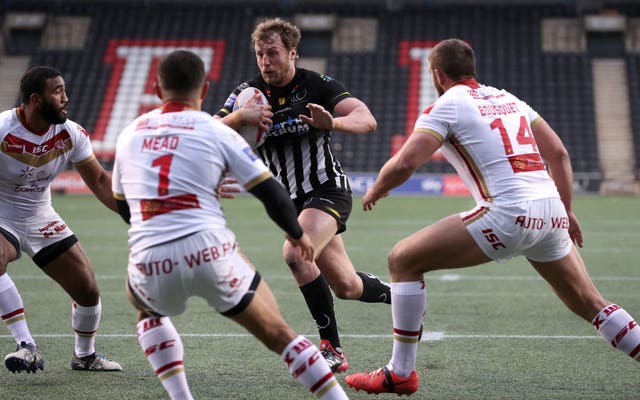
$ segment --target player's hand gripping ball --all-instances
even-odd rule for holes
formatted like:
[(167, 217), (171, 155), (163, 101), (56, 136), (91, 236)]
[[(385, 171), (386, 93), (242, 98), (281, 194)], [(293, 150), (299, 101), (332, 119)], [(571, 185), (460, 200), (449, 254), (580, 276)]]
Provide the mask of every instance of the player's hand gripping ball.
[[(268, 101), (265, 95), (258, 89), (254, 87), (247, 87), (238, 94), (233, 107), (233, 111), (236, 111), (243, 106), (257, 94), (260, 95), (255, 104), (261, 105), (268, 104)], [(257, 126), (249, 125), (242, 125), (239, 130), (239, 133), (251, 144), (252, 142), (256, 146), (263, 142), (267, 132)]]

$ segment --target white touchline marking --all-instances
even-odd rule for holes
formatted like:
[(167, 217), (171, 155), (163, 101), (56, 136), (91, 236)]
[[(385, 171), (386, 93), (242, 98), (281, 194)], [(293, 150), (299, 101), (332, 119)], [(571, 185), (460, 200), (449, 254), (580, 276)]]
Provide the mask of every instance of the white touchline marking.
[[(424, 279), (428, 280), (450, 281), (485, 281), (500, 280), (511, 281), (538, 280), (542, 281), (541, 277), (537, 275), (517, 275), (513, 276), (507, 275), (470, 275), (454, 274), (432, 275), (427, 274)], [(640, 281), (640, 276), (592, 276), (592, 281)], [(20, 275), (11, 275), (12, 279), (29, 280), (50, 280), (49, 276), (42, 274), (22, 274)], [(293, 279), (291, 275), (275, 274), (273, 275), (265, 273), (261, 275), (267, 280), (289, 280)], [(96, 275), (96, 280), (125, 280), (126, 274), (119, 275)]]
[[(431, 331), (427, 331), (423, 333), (422, 341), (435, 341), (455, 339), (514, 339), (537, 340), (584, 340), (601, 339), (600, 335), (519, 335), (515, 334), (509, 335), (485, 334), (448, 334), (444, 332)], [(208, 337), (221, 338), (232, 338), (253, 337), (253, 335), (246, 333), (181, 333), (181, 337), (210, 338)], [(346, 338), (388, 339), (394, 337), (389, 334), (341, 334), (341, 337)], [(32, 334), (37, 338), (73, 338), (74, 334)], [(97, 337), (102, 338), (136, 338), (137, 334), (98, 334)], [(12, 338), (12, 335), (0, 335), (0, 338)], [(307, 337), (314, 337), (317, 333), (309, 334), (302, 334)]]

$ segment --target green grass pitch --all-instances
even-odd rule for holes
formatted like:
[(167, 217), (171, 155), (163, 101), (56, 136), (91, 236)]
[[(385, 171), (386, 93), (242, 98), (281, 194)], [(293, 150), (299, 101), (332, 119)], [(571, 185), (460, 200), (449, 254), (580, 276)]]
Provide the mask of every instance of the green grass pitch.
[[(428, 302), (424, 339), (419, 348), (418, 365), (422, 386), (411, 399), (640, 399), (639, 365), (601, 340), (592, 327), (568, 311), (522, 258), (501, 265), (494, 263), (472, 268), (427, 274)], [(9, 272), (22, 294), (30, 327), (45, 355), (45, 371), (34, 374), (12, 374), (2, 367), (0, 371), (0, 400), (62, 399), (164, 399), (168, 398), (142, 353), (135, 336), (135, 312), (126, 299), (124, 289), (127, 252), (126, 225), (92, 197), (56, 196), (53, 201), (58, 211), (76, 233), (92, 261), (102, 291), (103, 317), (95, 347), (123, 365), (123, 373), (94, 373), (70, 371), (69, 365), (73, 348), (70, 314), (71, 303), (67, 295), (26, 257), (9, 265)], [(197, 399), (311, 399), (311, 395), (294, 381), (279, 358), (233, 322), (213, 312), (201, 299), (193, 298), (185, 315), (172, 318), (185, 343), (185, 365), (192, 391)], [(581, 221), (586, 243), (581, 252), (597, 286), (605, 297), (624, 306), (633, 316), (640, 319), (640, 268), (638, 261), (640, 238), (640, 210), (638, 198), (583, 196), (575, 198), (575, 209)], [(370, 214), (362, 211), (357, 197), (347, 231), (343, 237), (356, 268), (386, 277), (386, 254), (399, 239), (444, 216), (473, 206), (469, 198), (397, 197), (383, 199)], [(281, 259), (282, 233), (267, 217), (261, 204), (251, 197), (223, 201), (231, 228), (236, 232), (240, 245), (275, 292), (282, 314), (294, 329), (318, 343), (318, 336), (297, 286)], [(372, 370), (385, 364), (391, 355), (391, 313), (388, 305), (335, 300), (339, 326), (352, 371)], [(5, 328), (0, 334), (0, 356), (12, 351), (15, 344)], [(345, 388), (351, 399), (393, 399), (395, 395), (372, 396)]]

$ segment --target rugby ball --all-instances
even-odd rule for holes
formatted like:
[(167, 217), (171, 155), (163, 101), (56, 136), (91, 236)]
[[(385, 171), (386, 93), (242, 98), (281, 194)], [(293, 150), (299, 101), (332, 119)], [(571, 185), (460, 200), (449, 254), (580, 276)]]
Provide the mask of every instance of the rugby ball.
[[(254, 87), (247, 87), (239, 93), (234, 103), (233, 108), (234, 112), (243, 106), (258, 93), (260, 96), (257, 100), (257, 104), (268, 104), (268, 101), (265, 95), (258, 89)], [(248, 125), (242, 125), (239, 130), (239, 132), (250, 144), (252, 143), (256, 146), (260, 145), (264, 140), (267, 132), (258, 128), (259, 127)]]

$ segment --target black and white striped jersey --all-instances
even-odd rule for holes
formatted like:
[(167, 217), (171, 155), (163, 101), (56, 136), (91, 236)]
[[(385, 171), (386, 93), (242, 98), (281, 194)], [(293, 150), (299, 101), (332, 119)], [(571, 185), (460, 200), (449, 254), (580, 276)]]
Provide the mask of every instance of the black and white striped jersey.
[(306, 107), (309, 102), (321, 105), (331, 113), (335, 105), (345, 98), (352, 97), (343, 84), (325, 75), (297, 67), (293, 80), (285, 87), (276, 87), (268, 85), (259, 74), (236, 88), (216, 115), (223, 117), (231, 112), (237, 95), (245, 88), (251, 86), (260, 89), (266, 96), (274, 114), (272, 127), (259, 143), (255, 143), (257, 152), (276, 178), (286, 187), (292, 199), (298, 198), (329, 181), (333, 182), (336, 187), (350, 189), (347, 177), (332, 150), (331, 131), (314, 128), (297, 117), (301, 114), (310, 115)]

